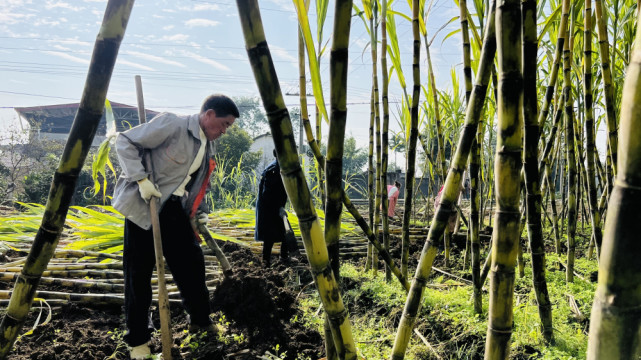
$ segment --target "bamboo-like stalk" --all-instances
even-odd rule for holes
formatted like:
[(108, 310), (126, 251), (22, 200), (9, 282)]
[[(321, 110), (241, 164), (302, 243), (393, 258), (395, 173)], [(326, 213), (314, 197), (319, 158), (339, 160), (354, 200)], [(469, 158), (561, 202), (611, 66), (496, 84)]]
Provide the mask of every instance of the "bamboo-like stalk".
[[(402, 276), (401, 272), (395, 264), (388, 251), (384, 249), (377, 236), (364, 220), (345, 192), (343, 190), (342, 198), (343, 204), (352, 215), (367, 237), (370, 243), (380, 255), (392, 272), (399, 280), (401, 284), (406, 290), (409, 288), (406, 277)], [(310, 123), (308, 121), (304, 123), (304, 127), (309, 145), (316, 160), (323, 168), (326, 160), (321, 153), (316, 141), (314, 140)]]
[(472, 78), (471, 59), (470, 52), (471, 48), (470, 44), (468, 24), (468, 17), (467, 0), (459, 0), (459, 17), (461, 28), (463, 55), (463, 69), (465, 85), (465, 89), (466, 105), (469, 104), (469, 99), (471, 95), (473, 84)]
[(641, 110), (638, 106), (641, 102), (641, 31), (637, 30), (630, 63), (627, 69), (622, 95), (619, 152), (616, 180), (610, 200), (600, 259), (598, 284), (592, 308), (587, 356), (588, 360), (607, 359), (615, 360), (636, 358), (641, 350), (641, 343), (638, 336), (641, 329), (641, 279), (636, 265), (641, 254), (638, 238), (641, 227), (641, 212), (637, 210), (641, 195), (641, 147), (639, 141), (639, 131), (641, 127)]
[(11, 348), (25, 320), (32, 302), (40, 278), (56, 248), (65, 220), (78, 177), (94, 137), (103, 112), (108, 87), (120, 44), (122, 40), (133, 4), (133, 0), (110, 0), (107, 4), (101, 28), (97, 37), (81, 101), (58, 167), (54, 175), (42, 222), (33, 242), (27, 261), (17, 281), (5, 314), (0, 325), (0, 359), (5, 359)]
[(522, 89), (523, 83), (521, 43), (521, 33), (513, 29), (521, 29), (520, 0), (505, 0), (496, 7), (496, 32), (499, 81), (498, 86), (498, 104), (497, 108), (498, 124), (495, 165), (495, 178), (497, 209), (495, 217), (491, 263), (488, 326), (484, 359), (508, 359), (513, 323), (513, 311), (512, 307), (515, 276), (515, 269), (520, 237), (520, 211), (519, 207), (520, 191), (520, 173), (522, 166), (522, 160), (523, 94)]
[(595, 126), (593, 105), (592, 80), (593, 76), (592, 71), (592, 6), (591, 8), (592, 0), (585, 0), (584, 9), (584, 56), (583, 63), (584, 79), (583, 83), (584, 89), (584, 106), (586, 146), (586, 175), (590, 212), (590, 216), (593, 238), (597, 247), (597, 253), (601, 248), (602, 237), (600, 212), (598, 211), (595, 166), (595, 156), (596, 151), (595, 140)]
[[(552, 221), (553, 231), (555, 239), (555, 250), (558, 255), (562, 254), (561, 253), (561, 246), (560, 235), (558, 225), (558, 219), (556, 203), (556, 188), (555, 177), (551, 170), (551, 166), (549, 162), (546, 162), (544, 171), (545, 171), (547, 187), (549, 191), (550, 200), (552, 212)], [(561, 131), (555, 136), (551, 137), (551, 139), (556, 138), (555, 143), (555, 148), (557, 152), (560, 147)], [(558, 125), (555, 125), (552, 130), (556, 129)]]
[(577, 215), (576, 216), (577, 200), (576, 194), (577, 182), (577, 172), (575, 154), (574, 119), (573, 104), (571, 90), (571, 83), (570, 78), (571, 66), (570, 62), (571, 56), (572, 41), (566, 41), (564, 47), (564, 78), (563, 99), (565, 120), (566, 167), (567, 165), (568, 186), (567, 243), (567, 255), (566, 282), (573, 282), (573, 277), (575, 250), (575, 242)]
[(524, 135), (524, 174), (526, 197), (528, 237), (532, 256), (531, 260), (533, 275), (533, 286), (535, 290), (541, 324), (541, 328), (545, 341), (553, 342), (552, 312), (545, 274), (545, 247), (543, 241), (543, 236), (541, 220), (541, 206), (542, 202), (538, 158), (538, 145), (540, 138), (540, 129), (537, 117), (537, 94), (536, 85), (537, 63), (537, 37), (536, 20), (537, 0), (523, 0), (521, 5), (523, 46), (522, 50), (523, 88), (523, 117), (525, 134)]
[(421, 42), (419, 28), (419, 0), (412, 0), (412, 21), (413, 43), (413, 87), (410, 111), (411, 115), (410, 128), (406, 158), (406, 171), (404, 195), (404, 209), (402, 225), (402, 248), (409, 250), (409, 230), (414, 196), (416, 149), (418, 134), (418, 115), (420, 91), (420, 70), (419, 66), (420, 58), (420, 46)]
[[(594, 0), (596, 18), (598, 32), (599, 50), (601, 64), (603, 83), (603, 87), (606, 109), (606, 114), (608, 134), (608, 148), (610, 152), (608, 159), (611, 163), (611, 167), (609, 167), (616, 176), (617, 168), (617, 151), (618, 145), (617, 122), (611, 64), (610, 61), (610, 47), (608, 38), (607, 23), (607, 19), (603, 11), (602, 0)], [(608, 193), (610, 193), (612, 188), (612, 184), (609, 180)]]
[[(80, 280), (63, 278), (41, 277), (40, 282), (41, 283), (65, 287), (70, 287), (88, 289), (105, 291), (122, 292), (124, 291), (124, 286), (125, 285), (85, 280)], [(10, 282), (17, 281), (19, 274), (11, 272), (0, 272), (0, 280)]]
[(338, 0), (335, 5), (335, 17), (333, 33), (334, 33), (330, 57), (330, 119), (327, 154), (325, 166), (326, 178), (326, 191), (327, 197), (325, 213), (325, 239), (335, 280), (340, 283), (339, 248), (340, 229), (342, 208), (342, 165), (347, 109), (346, 103), (349, 36), (351, 25), (352, 0)]
[(555, 53), (551, 71), (550, 72), (548, 83), (543, 101), (543, 104), (540, 110), (539, 115), (538, 123), (540, 127), (543, 127), (547, 118), (553, 97), (556, 93), (558, 74), (563, 53), (564, 45), (567, 35), (569, 12), (569, 0), (562, 0), (562, 12), (558, 31), (557, 42), (555, 49)]
[[(369, 18), (370, 28), (370, 43), (372, 62), (372, 81), (371, 106), (369, 133), (368, 164), (368, 204), (369, 208), (368, 215), (370, 228), (374, 228), (375, 196), (375, 190), (374, 186), (375, 182), (374, 155), (374, 132), (375, 120), (378, 115), (379, 107), (377, 57), (377, 28), (378, 30), (377, 17), (378, 10), (377, 6), (378, 2), (374, 1), (372, 5), (371, 17)], [(365, 269), (369, 270), (372, 266), (373, 248), (371, 244), (368, 244), (368, 249)]]
[(423, 290), (431, 272), (434, 259), (439, 251), (438, 246), (442, 244), (441, 240), (450, 215), (455, 211), (454, 204), (460, 192), (463, 172), (470, 152), (472, 143), (477, 133), (477, 127), (483, 108), (496, 47), (494, 25), (494, 16), (495, 2), (493, 1), (491, 7), (483, 44), (476, 83), (466, 113), (466, 118), (454, 157), (444, 187), (440, 205), (436, 211), (414, 276), (399, 325), (391, 356), (392, 360), (403, 359), (420, 306)]
[[(356, 351), (347, 310), (345, 309), (337, 282), (330, 266), (329, 257), (319, 221), (312, 203), (308, 187), (298, 159), (292, 127), (266, 40), (257, 1), (238, 0), (237, 5), (249, 59), (269, 121), (286, 191), (298, 218), (304, 245), (312, 273), (324, 308), (328, 316), (337, 352), (340, 358), (356, 359)], [(340, 349), (339, 344), (344, 345)]]
[[(389, 123), (389, 104), (388, 100), (389, 80), (389, 75), (387, 65), (387, 16), (388, 4), (387, 0), (382, 0), (381, 7), (381, 87), (382, 117), (383, 133), (381, 133), (381, 122), (380, 117), (376, 117), (376, 148), (377, 154), (376, 189), (376, 198), (375, 205), (376, 209), (375, 224), (376, 227), (374, 231), (378, 237), (379, 231), (378, 227), (383, 221), (383, 227), (380, 233), (384, 244), (385, 240), (385, 224), (389, 227), (388, 221), (384, 220), (381, 221), (381, 215), (383, 219), (388, 215), (379, 210), (384, 206), (387, 209), (386, 201), (387, 197), (386, 181), (387, 177), (387, 145), (383, 145), (383, 137), (388, 140), (387, 128)], [(378, 257), (376, 254), (373, 259), (373, 270), (378, 271)], [(402, 272), (402, 263), (401, 270), (402, 277), (407, 278), (407, 274)], [(385, 163), (382, 162), (385, 155)], [(389, 246), (386, 249), (388, 252)]]

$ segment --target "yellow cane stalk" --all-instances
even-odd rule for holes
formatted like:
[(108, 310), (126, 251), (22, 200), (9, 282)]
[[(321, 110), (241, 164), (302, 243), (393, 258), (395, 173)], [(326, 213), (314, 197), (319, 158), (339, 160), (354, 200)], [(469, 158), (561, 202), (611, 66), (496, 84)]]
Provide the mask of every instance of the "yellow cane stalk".
[(111, 0), (107, 4), (102, 24), (96, 40), (88, 73), (78, 111), (76, 115), (59, 165), (54, 175), (42, 222), (34, 240), (29, 255), (20, 275), (15, 284), (8, 307), (0, 325), (0, 359), (5, 359), (26, 319), (40, 279), (54, 252), (61, 234), (79, 173), (82, 168), (103, 112), (108, 86), (119, 49), (133, 5), (133, 0)]
[(638, 205), (641, 200), (641, 147), (639, 131), (641, 127), (641, 45), (641, 31), (637, 30), (633, 49), (624, 84), (621, 107), (619, 154), (616, 179), (611, 197), (605, 227), (599, 269), (598, 283), (591, 314), (587, 359), (592, 360), (602, 359), (617, 360), (636, 358), (641, 350), (641, 342), (639, 336), (641, 329), (641, 278), (636, 264), (641, 256), (638, 235), (641, 231), (641, 214), (638, 210)]
[(356, 351), (347, 310), (344, 306), (338, 285), (331, 268), (327, 249), (318, 217), (312, 203), (307, 183), (299, 162), (291, 123), (266, 40), (257, 1), (238, 0), (237, 5), (250, 63), (268, 116), (270, 128), (272, 132), (285, 188), (299, 221), (303, 241), (312, 273), (324, 308), (327, 314), (336, 346), (342, 344), (342, 348), (336, 348), (338, 357), (348, 359), (356, 359)]

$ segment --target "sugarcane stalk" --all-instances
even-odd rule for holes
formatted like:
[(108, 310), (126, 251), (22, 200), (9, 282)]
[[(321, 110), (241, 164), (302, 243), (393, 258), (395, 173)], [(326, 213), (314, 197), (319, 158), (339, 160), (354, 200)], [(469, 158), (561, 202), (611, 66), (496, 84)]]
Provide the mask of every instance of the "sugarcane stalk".
[[(409, 252), (409, 231), (414, 195), (416, 151), (416, 147), (418, 135), (418, 115), (420, 92), (420, 70), (419, 66), (420, 58), (420, 47), (421, 43), (419, 27), (419, 12), (420, 8), (418, 0), (413, 0), (412, 5), (412, 22), (413, 44), (413, 87), (410, 110), (410, 114), (411, 118), (406, 160), (406, 171), (404, 195), (404, 209), (402, 223), (402, 242), (403, 256), (409, 256), (404, 254)], [(387, 200), (387, 195), (384, 199)]]
[(537, 0), (523, 0), (521, 9), (523, 33), (522, 63), (523, 75), (523, 98), (524, 144), (525, 151), (523, 169), (524, 167), (526, 198), (528, 238), (531, 252), (531, 262), (533, 275), (532, 279), (537, 301), (539, 316), (541, 320), (541, 331), (546, 342), (550, 343), (554, 341), (552, 321), (552, 309), (545, 274), (545, 250), (541, 220), (541, 210), (542, 202), (538, 156), (538, 147), (541, 130), (536, 116), (538, 107), (537, 100), (536, 80), (537, 68), (537, 37), (536, 20)]
[(573, 276), (575, 252), (575, 242), (577, 215), (576, 216), (577, 200), (576, 194), (577, 184), (577, 172), (575, 154), (574, 117), (570, 77), (571, 67), (570, 63), (572, 44), (572, 38), (570, 41), (566, 41), (564, 47), (564, 90), (563, 88), (565, 124), (566, 161), (568, 181), (568, 194), (567, 199), (568, 209), (567, 242), (568, 240), (566, 282), (573, 282)]
[(57, 250), (54, 254), (54, 258), (69, 258), (67, 257), (84, 258), (111, 259), (118, 260), (122, 261), (123, 259), (122, 255), (106, 253), (99, 252), (93, 251), (71, 250)]
[[(115, 284), (85, 280), (80, 280), (61, 278), (42, 277), (40, 281), (41, 283), (66, 287), (85, 288), (99, 290), (120, 292), (124, 291), (124, 286), (120, 284)], [(0, 272), (0, 280), (3, 281), (12, 282), (17, 280), (20, 274), (9, 272)]]
[(597, 253), (601, 248), (602, 238), (600, 212), (598, 211), (595, 167), (595, 156), (596, 151), (595, 140), (595, 124), (593, 106), (592, 81), (592, 8), (591, 6), (592, 0), (585, 0), (584, 11), (584, 58), (583, 62), (584, 78), (584, 101), (586, 148), (587, 166), (586, 173), (591, 224), (593, 237), (597, 247)]
[(491, 65), (493, 61), (496, 49), (494, 25), (494, 13), (495, 3), (493, 1), (485, 34), (476, 82), (466, 113), (466, 119), (448, 175), (443, 189), (443, 193), (440, 204), (436, 211), (423, 249), (398, 328), (391, 356), (392, 360), (403, 359), (405, 354), (411, 333), (420, 307), (423, 290), (431, 271), (434, 259), (439, 251), (438, 246), (442, 244), (441, 240), (450, 215), (455, 211), (453, 205), (458, 197), (461, 187), (462, 176), (470, 151), (472, 143), (477, 134), (477, 125), (483, 109), (489, 80)]
[(623, 88), (621, 111), (619, 152), (616, 179), (610, 199), (600, 258), (598, 282), (591, 313), (587, 360), (606, 359), (631, 359), (638, 356), (641, 346), (638, 335), (641, 328), (641, 279), (636, 265), (641, 254), (638, 238), (641, 228), (641, 214), (638, 210), (638, 205), (641, 200), (641, 150), (638, 133), (641, 128), (641, 112), (638, 104), (641, 102), (641, 32), (637, 29), (634, 45)]
[[(599, 50), (603, 82), (603, 87), (606, 109), (606, 114), (608, 134), (608, 148), (610, 152), (608, 159), (611, 163), (611, 170), (616, 176), (617, 166), (618, 133), (613, 81), (612, 78), (612, 71), (610, 63), (610, 46), (608, 38), (607, 23), (607, 18), (604, 14), (602, 0), (594, 0), (596, 19), (598, 32)], [(608, 194), (612, 190), (611, 180), (608, 185)]]
[(340, 358), (356, 359), (356, 351), (347, 310), (345, 309), (337, 282), (332, 271), (326, 246), (319, 221), (312, 203), (309, 191), (296, 151), (296, 145), (289, 116), (284, 101), (273, 63), (265, 37), (258, 2), (254, 1), (237, 1), (238, 11), (242, 27), (247, 51), (250, 62), (268, 118), (281, 170), (284, 186), (298, 218), (302, 236), (311, 271), (318, 289), (323, 306), (327, 314), (334, 339), (341, 339), (334, 344), (343, 344), (342, 348), (335, 349)]
[(5, 359), (11, 348), (25, 320), (32, 302), (40, 278), (54, 252), (60, 237), (78, 177), (88, 153), (102, 115), (108, 87), (120, 44), (122, 40), (133, 4), (133, 0), (110, 0), (107, 4), (102, 24), (95, 44), (82, 98), (58, 167), (54, 175), (41, 225), (35, 237), (26, 263), (17, 281), (5, 314), (0, 325), (0, 359)]

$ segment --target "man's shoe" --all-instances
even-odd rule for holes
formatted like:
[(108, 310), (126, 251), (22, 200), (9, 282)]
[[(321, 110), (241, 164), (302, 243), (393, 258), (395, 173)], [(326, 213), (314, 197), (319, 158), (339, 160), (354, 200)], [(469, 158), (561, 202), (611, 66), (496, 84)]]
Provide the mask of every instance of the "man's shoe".
[(144, 344), (130, 348), (130, 357), (132, 360), (145, 359), (151, 358), (151, 352), (149, 347), (147, 343), (144, 343)]

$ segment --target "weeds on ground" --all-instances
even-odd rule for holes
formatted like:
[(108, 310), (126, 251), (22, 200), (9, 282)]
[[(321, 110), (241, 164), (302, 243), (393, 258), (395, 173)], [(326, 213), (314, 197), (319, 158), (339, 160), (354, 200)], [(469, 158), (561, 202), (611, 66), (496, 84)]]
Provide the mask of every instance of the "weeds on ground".
[[(512, 359), (584, 359), (587, 347), (587, 335), (592, 301), (596, 283), (576, 278), (574, 283), (565, 284), (565, 270), (557, 264), (566, 259), (555, 254), (548, 254), (546, 259), (548, 288), (552, 305), (555, 345), (546, 345), (543, 339), (531, 276), (531, 264), (529, 256), (525, 254), (525, 277), (516, 279), (514, 302), (514, 326), (512, 338)], [(484, 350), (487, 327), (488, 291), (483, 292), (483, 314), (477, 314), (473, 311), (471, 286), (443, 276), (434, 275), (424, 293), (423, 302), (415, 328), (425, 339), (429, 346), (414, 333), (407, 351), (406, 359), (482, 359)], [(341, 266), (342, 292), (343, 300), (349, 311), (352, 328), (359, 356), (368, 359), (384, 359), (389, 357), (405, 302), (406, 294), (396, 280), (386, 283), (383, 273), (376, 275), (352, 264), (346, 263)], [(312, 292), (301, 301), (304, 317), (309, 326), (315, 326), (322, 334), (323, 328), (323, 315), (317, 293)], [(576, 266), (577, 271), (586, 274), (597, 269), (596, 261), (577, 258)], [(581, 314), (573, 312), (570, 302), (573, 297)], [(486, 290), (490, 287), (486, 282)]]

